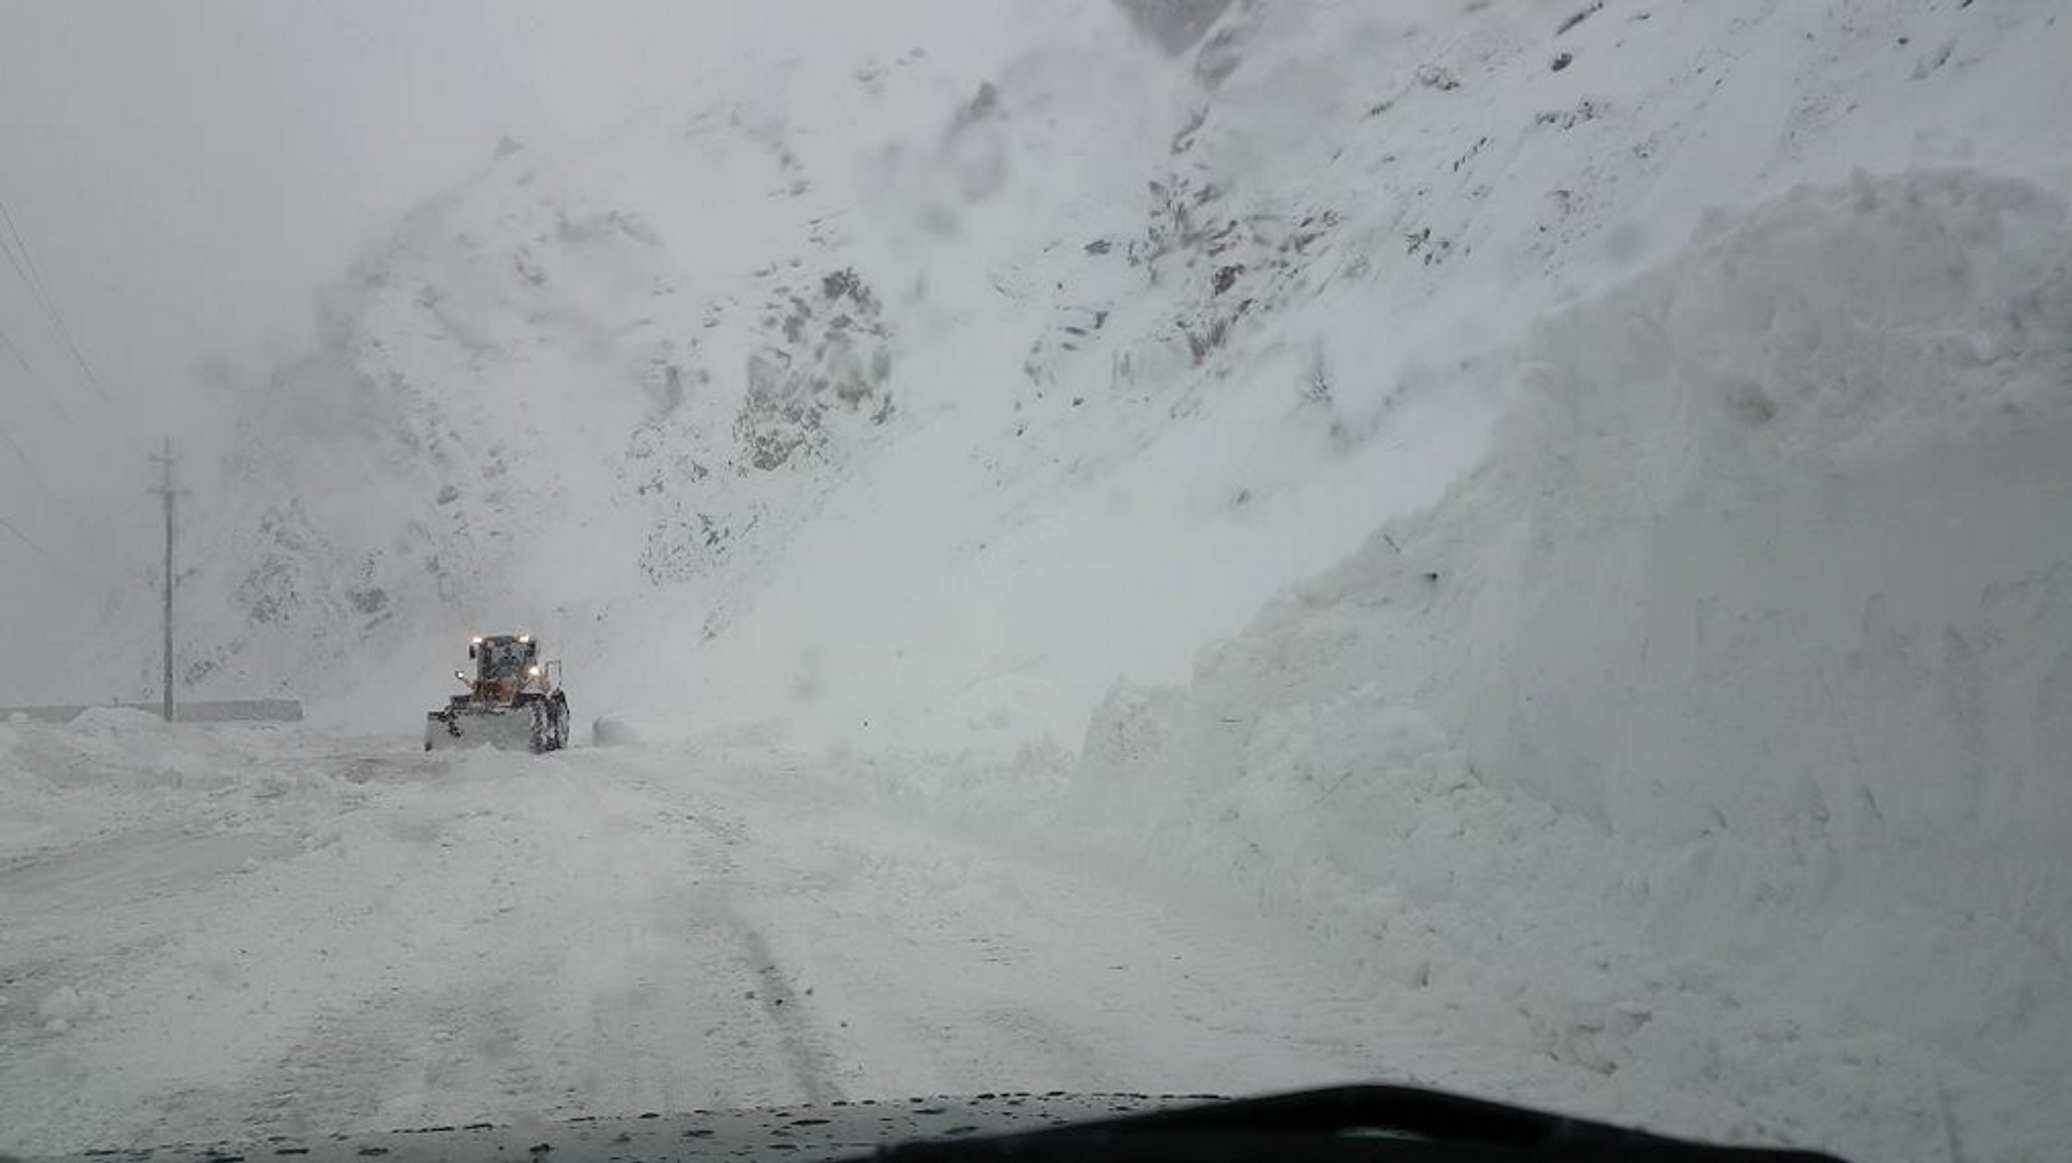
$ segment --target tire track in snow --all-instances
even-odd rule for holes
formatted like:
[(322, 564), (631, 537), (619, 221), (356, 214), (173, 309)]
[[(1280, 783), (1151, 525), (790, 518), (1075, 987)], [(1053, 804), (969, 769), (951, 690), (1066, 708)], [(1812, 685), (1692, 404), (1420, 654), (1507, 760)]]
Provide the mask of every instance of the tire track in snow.
[[(8, 1146), (38, 1150), (520, 1118), (772, 1105), (1006, 1088), (1091, 1090), (1262, 1087), (1369, 1074), (1390, 1031), (1310, 971), (1113, 877), (1007, 850), (1000, 836), (932, 825), (823, 782), (690, 748), (631, 748), (498, 765), (473, 756), (436, 766), (341, 758), (353, 798), (338, 802), (335, 774), (239, 804), (220, 832), (166, 855), (213, 865), (212, 843), (248, 835), (313, 839), (234, 876), (187, 879), (147, 917), (166, 943), (114, 981), (115, 1013), (31, 1046), (33, 1057), (0, 1072), (0, 1104), (31, 1117)], [(74, 945), (51, 976), (75, 978), (109, 949), (113, 934), (44, 909), (63, 892), (49, 884), (21, 906)], [(146, 874), (132, 864), (82, 903), (104, 908), (134, 892)], [(174, 1043), (209, 1046), (208, 1054), (160, 1053), (139, 1071), (143, 1048)]]
[(816, 1046), (849, 1093), (882, 1096), (971, 1088), (1174, 1089), (1264, 1088), (1424, 1072), (1435, 1034), (1392, 1019), (1376, 998), (1276, 945), (1297, 936), (1276, 927), (1270, 937), (1242, 924), (1236, 912), (1203, 912), (1092, 868), (1016, 851), (1006, 837), (941, 826), (826, 780), (713, 755), (706, 763), (688, 749), (658, 749), (619, 760), (636, 773), (658, 760), (700, 771), (697, 781), (654, 788), (704, 818), (708, 803), (724, 804), (730, 839), (738, 832), (729, 887), (787, 982), (813, 981), (815, 1000), (844, 1020), (820, 1023)]
[[(835, 1080), (839, 1060), (815, 1029), (810, 1010), (759, 929), (729, 904), (730, 887), (747, 882), (734, 852), (748, 842), (749, 833), (741, 820), (706, 804), (681, 809), (661, 808), (655, 818), (688, 825), (711, 840), (722, 880), (714, 892), (714, 912), (739, 941), (743, 952), (741, 962), (759, 985), (743, 998), (753, 1002), (773, 1033), (785, 1065), (804, 1102), (814, 1103), (841, 1101), (845, 1095)], [(635, 767), (613, 764), (623, 785), (654, 797), (658, 803), (673, 802), (679, 798)]]
[(748, 954), (748, 965), (762, 986), (754, 995), (767, 1019), (775, 1029), (786, 1062), (807, 1103), (823, 1104), (844, 1100), (843, 1091), (834, 1083), (835, 1057), (818, 1044), (803, 1006), (761, 934), (743, 922), (741, 932)]

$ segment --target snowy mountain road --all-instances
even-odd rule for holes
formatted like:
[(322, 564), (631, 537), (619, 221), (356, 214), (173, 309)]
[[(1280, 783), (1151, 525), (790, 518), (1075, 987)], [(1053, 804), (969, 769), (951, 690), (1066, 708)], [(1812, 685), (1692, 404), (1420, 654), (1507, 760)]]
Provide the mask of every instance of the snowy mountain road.
[(1407, 1035), (1380, 1023), (1370, 1005), (1241, 921), (1174, 910), (1164, 895), (943, 824), (894, 817), (888, 804), (787, 769), (785, 762), (662, 748), (582, 749), (542, 760), (483, 752), (419, 758), (405, 748), (341, 751), (296, 733), (246, 732), (207, 757), (171, 749), (119, 775), (74, 755), (30, 754), (31, 765), (59, 774), (63, 790), (24, 805), (0, 852), (0, 1149), (39, 1152), (468, 1122), (1019, 1089), (1249, 1090), (1384, 1075)]

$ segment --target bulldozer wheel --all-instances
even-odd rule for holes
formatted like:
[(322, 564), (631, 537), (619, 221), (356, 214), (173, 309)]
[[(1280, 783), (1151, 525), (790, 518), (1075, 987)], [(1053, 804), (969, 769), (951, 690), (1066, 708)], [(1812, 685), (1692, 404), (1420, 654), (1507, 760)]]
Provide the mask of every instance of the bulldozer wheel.
[(551, 748), (555, 750), (564, 749), (567, 745), (570, 732), (570, 718), (567, 701), (564, 693), (558, 690), (551, 696), (549, 707)]

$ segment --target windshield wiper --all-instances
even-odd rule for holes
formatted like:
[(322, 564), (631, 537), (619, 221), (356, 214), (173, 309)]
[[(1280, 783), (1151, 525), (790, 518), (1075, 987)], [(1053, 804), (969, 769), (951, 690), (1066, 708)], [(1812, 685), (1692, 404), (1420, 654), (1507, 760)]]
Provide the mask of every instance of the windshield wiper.
[(874, 1158), (902, 1163), (960, 1163), (1011, 1159), (1019, 1163), (1058, 1161), (1228, 1163), (1257, 1160), (1330, 1163), (1365, 1160), (1393, 1163), (1535, 1163), (1594, 1160), (1640, 1163), (1841, 1163), (1832, 1156), (1789, 1149), (1714, 1146), (1442, 1092), (1398, 1086), (1352, 1086), (1230, 1101), (1001, 1136), (916, 1142), (880, 1149)]

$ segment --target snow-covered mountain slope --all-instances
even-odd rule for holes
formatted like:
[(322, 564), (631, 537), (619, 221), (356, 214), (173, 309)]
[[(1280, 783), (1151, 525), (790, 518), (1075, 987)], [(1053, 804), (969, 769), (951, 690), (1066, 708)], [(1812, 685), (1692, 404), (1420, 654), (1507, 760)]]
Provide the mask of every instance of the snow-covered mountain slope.
[[(2072, 221), (2062, 196), (2027, 182), (1932, 170), (1800, 189), (1749, 209), (1712, 215), (1689, 248), (1552, 314), (1461, 373), (1509, 391), (1487, 458), (1427, 511), (1383, 524), (1356, 554), (1286, 592), (1244, 631), (1203, 651), (1186, 686), (1119, 686), (1102, 702), (1076, 755), (1034, 750), (1005, 765), (855, 757), (851, 775), (1012, 827), (1099, 844), (1162, 875), (1184, 875), (1305, 921), (1330, 949), (1394, 990), (1394, 1010), (1436, 1016), (1461, 1040), (1486, 1044), (1486, 1066), (1441, 1076), (1447, 1084), (1729, 1137), (1777, 1137), (1865, 1158), (2048, 1158), (2072, 1133), (2060, 1096), (2072, 1082), (2072, 869), (2061, 856), (2072, 835), (2072, 420)], [(1566, 1068), (1540, 1080), (1498, 1076), (1524, 1057)]]
[(2051, 5), (1420, 4), (1113, 5), (1089, 0), (1044, 8), (902, 5), (786, 43), (787, 56), (704, 77), (587, 150), (552, 158), (508, 151), (470, 185), (430, 204), (326, 298), (324, 342), (256, 402), (229, 470), (237, 505), (204, 517), (206, 553), (184, 584), (194, 638), (183, 670), (200, 690), (286, 689), (392, 720), (435, 698), (463, 633), (520, 624), (561, 645), (584, 712), (636, 708), (627, 720), (658, 732), (753, 728), (795, 737), (1008, 747), (1045, 734), (1070, 743), (1111, 681), (1178, 679), (1201, 643), (1235, 628), (1281, 587), (1353, 551), (1378, 521), (1426, 503), (1479, 457), (1494, 402), (1473, 362), (1550, 307), (1683, 246), (1707, 206), (1771, 197), (1794, 184), (1936, 163), (2060, 182), (2067, 154), (2050, 123), (2064, 36)]
[(1119, 688), (1097, 714), (1064, 801), (1065, 825), (1236, 879), (1278, 912), (1299, 911), (1336, 945), (1462, 1023), (1594, 1073), (1588, 1089), (1659, 1118), (1662, 1094), (1766, 1093), (1764, 1119), (1863, 1158), (1962, 1150), (2009, 1159), (2072, 1135), (2058, 1096), (2071, 1084), (2072, 782), (2072, 228), (2064, 201), (2031, 185), (1934, 172), (1804, 191), (1710, 224), (1691, 249), (1633, 281), (1550, 316), (1491, 364), (1520, 388), (1485, 463), (1427, 513), (1385, 526), (1361, 551), (1273, 605), (1248, 631), (1203, 654), (1188, 688)]

